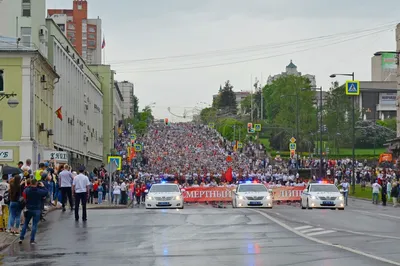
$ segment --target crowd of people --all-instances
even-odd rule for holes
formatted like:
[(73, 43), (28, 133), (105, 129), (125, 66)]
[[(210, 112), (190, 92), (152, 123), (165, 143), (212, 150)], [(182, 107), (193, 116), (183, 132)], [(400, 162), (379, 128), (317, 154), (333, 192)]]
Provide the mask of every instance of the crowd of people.
[[(388, 168), (380, 169), (368, 166), (366, 161), (362, 162), (345, 159), (321, 161), (317, 158), (303, 158), (284, 160), (278, 156), (270, 159), (264, 152), (265, 148), (261, 145), (248, 141), (243, 149), (237, 149), (234, 143), (226, 141), (216, 130), (207, 126), (190, 123), (165, 124), (161, 123), (152, 123), (147, 134), (137, 139), (132, 139), (133, 129), (129, 125), (126, 129), (121, 123), (118, 136), (115, 141), (115, 149), (122, 158), (122, 169), (109, 176), (104, 164), (90, 172), (80, 166), (78, 169), (79, 174), (66, 164), (54, 166), (52, 162), (39, 163), (37, 170), (33, 171), (30, 159), (18, 164), (19, 173), (3, 175), (0, 184), (0, 230), (12, 234), (20, 234), (21, 242), (27, 230), (31, 230), (28, 221), (32, 220), (31, 242), (35, 243), (34, 239), (38, 222), (45, 219), (43, 215), (46, 209), (59, 206), (65, 212), (68, 204), (71, 211), (75, 209), (75, 220), (79, 219), (78, 210), (80, 201), (83, 207), (83, 220), (87, 220), (86, 211), (86, 204), (103, 204), (105, 200), (113, 204), (139, 206), (144, 203), (146, 191), (153, 184), (163, 180), (179, 183), (182, 187), (199, 186), (232, 186), (241, 181), (251, 180), (264, 183), (269, 187), (292, 186), (302, 186), (323, 176), (327, 180), (342, 188), (346, 196), (350, 186), (348, 182), (351, 178), (354, 163), (356, 181), (364, 190), (366, 186), (372, 186), (373, 203), (378, 203), (378, 196), (381, 192), (383, 206), (393, 198), (393, 205), (397, 206), (400, 190), (398, 182), (400, 176), (398, 171)], [(142, 148), (141, 152), (131, 153), (134, 144), (140, 144)], [(25, 200), (30, 197), (30, 202)]]

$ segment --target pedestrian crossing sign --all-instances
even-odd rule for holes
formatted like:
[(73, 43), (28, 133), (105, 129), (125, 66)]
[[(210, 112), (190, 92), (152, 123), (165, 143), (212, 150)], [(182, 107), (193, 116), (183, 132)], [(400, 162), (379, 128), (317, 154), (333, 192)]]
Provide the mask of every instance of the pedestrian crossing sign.
[(209, 123), (209, 127), (212, 128), (216, 127), (215, 126), (215, 124), (213, 123)]
[(131, 140), (135, 141), (137, 138), (136, 134), (131, 134)]
[(142, 151), (142, 145), (140, 144), (135, 144), (134, 147), (136, 152), (138, 152)]
[(237, 145), (238, 150), (239, 149), (243, 148), (243, 143), (242, 142), (238, 142)]
[(360, 83), (359, 81), (355, 81), (351, 80), (353, 81), (346, 81), (346, 87), (345, 85), (346, 91), (346, 95), (352, 96), (356, 96), (360, 95)]
[(256, 124), (255, 123), (254, 128), (256, 132), (260, 132), (262, 127), (261, 124)]
[(122, 157), (118, 156), (108, 156), (108, 163), (112, 163), (116, 165), (117, 166), (117, 170), (122, 170)]

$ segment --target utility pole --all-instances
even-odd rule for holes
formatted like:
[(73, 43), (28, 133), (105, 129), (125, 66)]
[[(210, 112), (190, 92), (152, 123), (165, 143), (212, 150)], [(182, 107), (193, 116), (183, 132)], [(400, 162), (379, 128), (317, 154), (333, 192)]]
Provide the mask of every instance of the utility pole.
[(250, 93), (251, 99), (251, 108), (250, 112), (251, 116), (251, 122), (253, 122), (253, 94), (252, 96), (253, 92), (253, 85), (252, 74), (251, 76), (251, 89)]
[(260, 94), (261, 100), (260, 98), (261, 104), (261, 123), (263, 120), (263, 110), (264, 112), (263, 107), (264, 103), (263, 92), (263, 76), (261, 72), (260, 92)]
[(399, 58), (400, 50), (400, 24), (397, 24), (396, 31), (396, 53), (397, 73), (397, 108), (396, 106), (397, 112), (396, 122), (397, 128), (396, 127), (397, 135), (396, 137), (399, 138), (400, 136), (400, 93), (399, 94), (400, 86), (399, 80), (400, 70)]

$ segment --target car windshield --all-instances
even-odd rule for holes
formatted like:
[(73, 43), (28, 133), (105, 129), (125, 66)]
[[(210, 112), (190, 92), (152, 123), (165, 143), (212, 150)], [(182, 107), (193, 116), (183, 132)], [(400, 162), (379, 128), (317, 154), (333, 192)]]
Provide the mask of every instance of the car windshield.
[(238, 192), (267, 192), (267, 190), (265, 186), (263, 185), (241, 185), (239, 188)]
[(310, 191), (311, 192), (339, 192), (339, 191), (335, 185), (312, 185)]
[(180, 191), (178, 187), (179, 186), (173, 185), (154, 185), (150, 188), (150, 192), (178, 192)]

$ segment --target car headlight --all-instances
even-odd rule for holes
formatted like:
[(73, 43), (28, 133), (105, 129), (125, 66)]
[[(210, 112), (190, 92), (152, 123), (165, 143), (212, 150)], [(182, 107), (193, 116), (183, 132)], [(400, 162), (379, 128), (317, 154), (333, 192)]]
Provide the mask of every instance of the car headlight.
[(315, 196), (311, 196), (311, 200), (312, 198), (314, 200), (318, 198)]
[(176, 195), (175, 200), (181, 200), (181, 196), (177, 196)]
[(147, 196), (147, 198), (148, 200), (152, 200), (153, 198), (151, 196)]
[(264, 198), (268, 200), (271, 199), (271, 196), (269, 195)]
[(344, 197), (343, 196), (339, 196), (338, 199), (340, 200), (344, 200)]
[(239, 200), (243, 200), (244, 199), (243, 196), (237, 196)]

